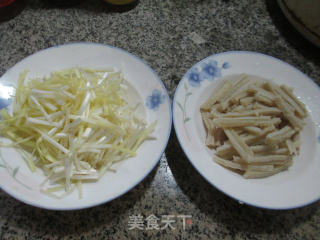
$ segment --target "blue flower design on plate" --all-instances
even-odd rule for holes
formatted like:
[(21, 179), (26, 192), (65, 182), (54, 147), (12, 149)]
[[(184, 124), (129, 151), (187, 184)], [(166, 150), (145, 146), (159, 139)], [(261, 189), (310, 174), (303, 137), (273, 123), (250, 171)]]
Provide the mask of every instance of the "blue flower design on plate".
[(213, 60), (211, 60), (211, 61), (203, 63), (201, 67), (202, 67), (201, 76), (201, 78), (208, 79), (210, 81), (217, 77), (221, 77), (221, 70), (218, 65), (217, 61)]
[(203, 78), (201, 78), (199, 70), (196, 68), (192, 68), (190, 71), (190, 72), (187, 77), (190, 85), (194, 87), (200, 87), (201, 83), (202, 80), (203, 82)]
[(222, 66), (223, 69), (227, 69), (231, 67), (231, 66), (228, 62), (224, 62)]
[[(189, 84), (194, 87), (199, 87), (201, 86), (201, 82), (205, 80), (213, 81), (214, 79), (222, 76), (222, 70), (230, 68), (232, 66), (227, 62), (223, 62), (221, 66), (219, 68), (218, 62), (215, 60), (208, 60), (202, 63), (201, 62), (200, 67), (193, 67), (188, 74), (187, 77)], [(198, 70), (201, 69), (200, 71)]]
[(154, 111), (158, 110), (159, 106), (164, 102), (165, 97), (166, 96), (162, 94), (160, 90), (156, 89), (154, 91), (153, 89), (152, 95), (147, 97), (146, 102), (146, 106), (150, 109), (154, 110)]

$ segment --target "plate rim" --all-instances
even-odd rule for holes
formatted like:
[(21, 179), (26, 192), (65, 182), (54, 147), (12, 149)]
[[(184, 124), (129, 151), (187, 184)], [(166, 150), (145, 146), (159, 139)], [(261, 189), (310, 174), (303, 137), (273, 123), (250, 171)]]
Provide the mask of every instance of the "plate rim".
[(279, 62), (288, 66), (306, 78), (320, 90), (320, 86), (315, 83), (310, 77), (300, 70), (294, 66), (276, 57), (259, 52), (244, 50), (231, 50), (233, 51), (228, 51), (216, 53), (202, 59), (194, 64), (188, 69), (180, 80), (178, 85), (174, 93), (174, 96), (172, 102), (173, 120), (173, 124), (176, 136), (181, 147), (185, 155), (191, 164), (200, 175), (211, 185), (222, 193), (241, 204), (246, 204), (246, 205), (262, 209), (273, 210), (287, 210), (301, 208), (316, 202), (320, 200), (320, 193), (318, 198), (312, 200), (300, 205), (291, 206), (287, 207), (278, 207), (264, 206), (257, 204), (251, 203), (247, 201), (239, 199), (232, 195), (224, 191), (223, 188), (219, 187), (214, 183), (210, 181), (208, 177), (203, 174), (197, 167), (191, 159), (186, 150), (183, 144), (183, 141), (179, 134), (177, 121), (175, 117), (176, 106), (175, 106), (177, 95), (182, 85), (185, 81), (184, 80), (188, 74), (191, 70), (191, 69), (208, 60), (209, 59), (222, 55), (239, 54), (243, 54), (256, 55), (268, 58), (274, 61)]
[(277, 0), (279, 6), (282, 12), (290, 24), (306, 39), (312, 43), (316, 46), (320, 48), (320, 36), (315, 33), (307, 26), (300, 20), (298, 18), (287, 6), (287, 4), (282, 0)]
[(39, 208), (48, 210), (63, 211), (70, 211), (77, 210), (86, 209), (94, 207), (105, 204), (123, 196), (129, 192), (133, 189), (145, 179), (155, 168), (159, 162), (168, 144), (170, 137), (172, 129), (173, 116), (172, 105), (172, 101), (168, 92), (168, 91), (160, 77), (151, 66), (148, 65), (143, 59), (128, 51), (124, 49), (107, 44), (98, 43), (92, 42), (83, 42), (73, 42), (52, 46), (47, 48), (41, 49), (29, 55), (17, 62), (11, 67), (0, 77), (0, 82), (2, 77), (11, 72), (17, 65), (21, 64), (26, 61), (30, 58), (36, 55), (45, 51), (50, 51), (56, 48), (72, 46), (73, 45), (89, 45), (109, 48), (123, 53), (128, 55), (145, 66), (148, 70), (149, 69), (161, 86), (164, 94), (168, 102), (169, 123), (168, 126), (166, 139), (164, 140), (164, 144), (161, 149), (159, 156), (155, 157), (157, 159), (150, 169), (147, 170), (145, 174), (138, 179), (138, 181), (131, 185), (125, 190), (108, 199), (103, 201), (99, 201), (92, 204), (85, 204), (79, 207), (53, 207), (42, 205), (37, 202), (33, 202), (25, 199), (22, 199), (15, 194), (15, 191), (10, 192), (5, 189), (0, 182), (0, 189), (7, 194), (17, 200), (31, 206)]

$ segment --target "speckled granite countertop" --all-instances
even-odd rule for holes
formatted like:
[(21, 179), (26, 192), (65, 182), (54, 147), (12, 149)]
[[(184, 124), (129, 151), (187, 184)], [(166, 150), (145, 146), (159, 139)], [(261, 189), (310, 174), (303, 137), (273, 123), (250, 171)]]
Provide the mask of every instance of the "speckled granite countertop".
[[(87, 0), (72, 8), (61, 9), (53, 7), (43, 1), (29, 0), (24, 10), (17, 16), (9, 21), (0, 23), (0, 76), (8, 69), (23, 58), (41, 49), (68, 42), (83, 41), (102, 43), (122, 48), (140, 57), (152, 67), (160, 76), (172, 97), (179, 80), (192, 65), (202, 59), (215, 53), (232, 50), (249, 50), (268, 54), (286, 61), (304, 72), (319, 83), (320, 75), (320, 52), (293, 29), (284, 18), (275, 1), (233, 0), (141, 0), (137, 7), (128, 12), (120, 13), (110, 12), (100, 0)], [(296, 210), (280, 211), (263, 210), (240, 204), (217, 190), (205, 181), (190, 164), (180, 147), (173, 130), (168, 145), (158, 165), (145, 180), (132, 190), (120, 198), (106, 204), (86, 210), (66, 212), (47, 211), (26, 205), (0, 191), (0, 239), (165, 239), (320, 239), (320, 202)], [(135, 229), (129, 230), (129, 217), (141, 215), (145, 218), (153, 214), (159, 218), (164, 215), (172, 215), (176, 217), (175, 229), (166, 228), (162, 230)], [(192, 221), (188, 221), (184, 230), (178, 215), (192, 215)]]

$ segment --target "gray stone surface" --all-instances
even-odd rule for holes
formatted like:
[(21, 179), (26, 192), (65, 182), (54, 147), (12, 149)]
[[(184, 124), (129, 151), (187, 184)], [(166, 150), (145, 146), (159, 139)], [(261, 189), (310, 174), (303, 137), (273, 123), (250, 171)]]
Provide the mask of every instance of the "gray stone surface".
[[(300, 69), (319, 84), (320, 80), (320, 51), (301, 36), (289, 25), (274, 0), (267, 1), (245, 0), (141, 0), (137, 7), (127, 12), (119, 13), (110, 11), (101, 0), (87, 0), (72, 8), (56, 8), (42, 0), (29, 0), (24, 10), (13, 19), (0, 23), (0, 76), (16, 63), (25, 57), (42, 49), (64, 43), (83, 41), (107, 44), (122, 48), (140, 57), (152, 67), (160, 76), (172, 97), (179, 81), (183, 75), (192, 65), (211, 54), (233, 50), (245, 50), (261, 52), (281, 59)], [(173, 130), (168, 145), (158, 165), (146, 179), (125, 195), (109, 203), (86, 210), (67, 212), (48, 211), (25, 205), (0, 190), (0, 239), (164, 239), (320, 239), (320, 202), (299, 209), (283, 211), (264, 210), (242, 205), (215, 189), (202, 178), (190, 164), (179, 145)], [(192, 215), (192, 221), (184, 231), (180, 220), (176, 218), (175, 229), (151, 230), (129, 230), (129, 217), (140, 214), (145, 218), (153, 214), (159, 218), (163, 215)]]

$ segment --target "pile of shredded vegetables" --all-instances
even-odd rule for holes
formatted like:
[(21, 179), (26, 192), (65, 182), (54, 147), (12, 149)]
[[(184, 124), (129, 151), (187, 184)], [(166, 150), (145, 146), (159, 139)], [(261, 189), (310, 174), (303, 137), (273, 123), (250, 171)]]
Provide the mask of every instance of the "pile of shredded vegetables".
[(44, 193), (53, 197), (61, 198), (69, 194), (75, 189), (79, 189), (79, 196), (82, 197), (82, 183), (99, 180), (114, 163), (128, 158), (136, 156), (138, 147), (147, 139), (157, 123), (155, 122), (148, 126), (143, 119), (136, 114), (139, 104), (131, 104), (128, 100), (127, 90), (122, 72), (111, 69), (97, 70), (82, 68), (73, 68), (51, 73), (49, 77), (37, 78), (26, 81), (27, 72), (22, 73), (19, 78), (12, 113), (3, 108), (0, 112), (0, 136), (10, 139), (12, 143), (1, 146), (16, 147), (27, 163), (31, 171), (35, 171), (38, 166), (47, 176), (44, 182), (40, 184), (40, 190)]

